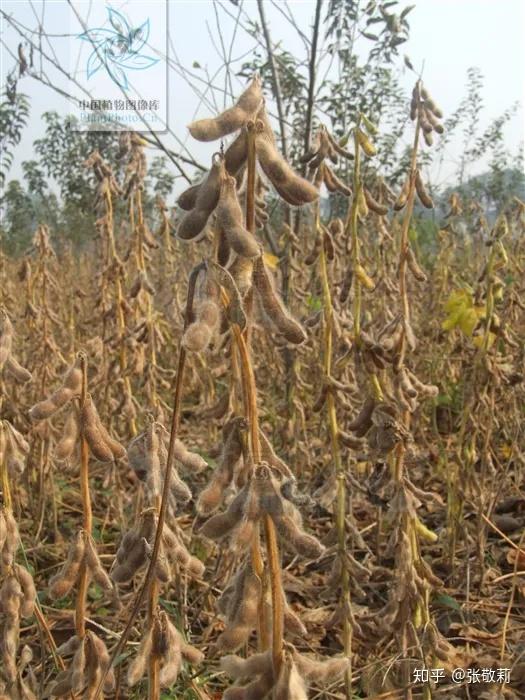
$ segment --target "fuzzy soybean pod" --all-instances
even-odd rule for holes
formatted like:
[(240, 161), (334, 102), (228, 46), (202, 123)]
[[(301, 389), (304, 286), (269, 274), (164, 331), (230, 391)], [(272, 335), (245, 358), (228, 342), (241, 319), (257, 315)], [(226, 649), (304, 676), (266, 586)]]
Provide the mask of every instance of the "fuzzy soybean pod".
[(224, 700), (262, 700), (272, 688), (273, 682), (273, 670), (271, 654), (266, 652), (251, 655), (245, 659), (234, 654), (222, 657), (220, 661), (221, 667), (228, 676), (235, 680), (241, 681), (245, 679), (252, 679), (247, 686), (233, 686), (226, 690), (223, 696)]
[(11, 354), (11, 349), (13, 337), (13, 327), (8, 315), (3, 306), (0, 310), (0, 370)]
[(33, 614), (37, 593), (33, 578), (29, 571), (21, 565), (15, 564), (15, 573), (21, 588), (22, 596), (20, 611), (21, 616), (25, 618), (29, 617)]
[(298, 554), (307, 558), (315, 559), (321, 556), (326, 548), (313, 536), (308, 534), (302, 529), (299, 512), (290, 502), (286, 502), (285, 512), (279, 513), (269, 513), (283, 542), (294, 551)]
[(218, 286), (209, 279), (206, 273), (200, 273), (205, 275), (204, 279), (201, 283), (198, 295), (198, 300), (195, 305), (194, 310), (195, 320), (189, 325), (184, 333), (182, 340), (183, 345), (188, 351), (195, 352), (200, 352), (207, 349), (219, 324), (220, 317), (219, 298), (219, 291)]
[(226, 150), (224, 154), (224, 159), (226, 171), (231, 175), (237, 175), (246, 162), (248, 153), (248, 142), (246, 129), (243, 127), (239, 134)]
[(113, 460), (113, 453), (104, 439), (100, 428), (101, 424), (99, 416), (90, 394), (88, 393), (81, 408), (80, 417), (81, 432), (87, 442), (91, 452), (96, 459), (102, 462), (109, 462)]
[(148, 544), (153, 538), (156, 526), (155, 509), (148, 509), (141, 514), (141, 518), (139, 524), (133, 529), (125, 534), (120, 544), (116, 554), (116, 559), (110, 573), (111, 579), (117, 583), (122, 583), (128, 581), (133, 577), (137, 570), (143, 566), (147, 560)]
[(14, 556), (18, 547), (19, 537), (18, 527), (12, 511), (4, 508), (0, 512), (1, 517), (0, 522), (3, 521), (3, 527), (0, 527), (0, 531), (1, 539), (3, 540), (1, 553), (2, 555), (2, 561), (5, 566), (9, 566), (13, 563)]
[(349, 666), (349, 659), (345, 658), (336, 658), (320, 661), (301, 654), (294, 650), (293, 657), (295, 664), (300, 674), (309, 681), (322, 684), (331, 683), (335, 680), (341, 677)]
[(288, 314), (278, 294), (274, 288), (272, 281), (265, 266), (262, 256), (254, 262), (253, 277), (253, 282), (261, 301), (263, 309), (269, 320), (285, 338), (289, 342), (297, 345), (302, 343), (306, 338), (306, 334), (301, 325)]
[(80, 360), (78, 357), (75, 362), (68, 370), (63, 380), (61, 387), (48, 398), (38, 403), (29, 410), (29, 414), (32, 419), (38, 421), (48, 418), (65, 406), (71, 399), (80, 394), (82, 379), (82, 371), (80, 367)]
[(86, 439), (93, 456), (101, 462), (109, 462), (126, 457), (126, 450), (120, 443), (113, 439), (104, 426), (101, 421), (91, 395), (87, 394), (86, 399), (80, 410), (80, 424), (82, 433)]
[(223, 435), (224, 441), (219, 463), (208, 486), (202, 491), (197, 504), (197, 509), (200, 515), (207, 516), (211, 514), (220, 504), (224, 491), (232, 483), (235, 467), (241, 458), (242, 452), (242, 443), (240, 430), (246, 428), (246, 422), (244, 418), (235, 417), (226, 423), (223, 430)]
[(263, 102), (263, 97), (260, 78), (255, 76), (248, 87), (240, 96), (234, 106), (226, 110), (214, 118), (203, 119), (191, 123), (188, 128), (192, 136), (199, 141), (211, 141), (216, 140), (236, 131), (242, 127), (245, 123), (257, 113)]
[(11, 355), (5, 360), (5, 368), (10, 375), (19, 383), (26, 383), (32, 379), (32, 374), (24, 367)]
[(194, 207), (181, 219), (177, 229), (177, 237), (181, 240), (185, 241), (198, 239), (203, 235), (205, 227), (210, 216), (216, 207), (219, 200), (220, 192), (220, 185), (225, 173), (224, 162), (220, 154), (214, 154), (212, 161), (212, 165), (208, 174), (199, 187), (195, 199)]
[(239, 592), (241, 594), (232, 599), (227, 627), (217, 640), (217, 647), (222, 651), (235, 651), (246, 642), (257, 624), (258, 606), (261, 593), (261, 582), (258, 576), (247, 566), (242, 579), (242, 587)]
[(205, 568), (204, 564), (198, 559), (190, 554), (180, 538), (165, 524), (163, 531), (163, 536), (162, 543), (164, 546), (166, 554), (169, 560), (173, 562), (196, 578), (200, 578), (203, 575)]
[[(87, 666), (88, 678), (91, 682), (90, 685), (92, 692), (97, 688), (100, 677), (105, 670), (109, 667), (110, 659), (106, 645), (103, 640), (91, 631), (87, 631), (86, 638), (88, 643), (87, 650)], [(104, 693), (111, 693), (115, 688), (115, 676), (113, 668), (110, 668), (105, 678), (103, 687)]]
[(53, 600), (64, 597), (72, 588), (77, 578), (85, 553), (85, 540), (83, 532), (79, 532), (69, 549), (67, 559), (60, 571), (56, 575), (52, 577), (49, 583), (49, 595)]
[(181, 193), (178, 198), (177, 201), (178, 206), (185, 211), (191, 211), (195, 206), (198, 193), (201, 186), (206, 179), (206, 176), (201, 182), (191, 186)]
[(85, 535), (85, 558), (87, 567), (91, 575), (96, 583), (106, 590), (110, 590), (113, 588), (111, 579), (103, 568), (98, 555), (94, 541), (90, 534), (86, 532)]
[(273, 691), (273, 700), (308, 700), (305, 682), (295, 665), (294, 660), (290, 652), (285, 651), (283, 661), (279, 673), (276, 684)]
[(236, 195), (236, 183), (235, 178), (226, 175), (221, 184), (221, 189), (219, 201), (216, 210), (216, 223), (219, 231), (224, 232), (230, 246), (237, 254), (247, 258), (254, 258), (261, 254), (260, 246), (254, 236), (247, 231), (243, 224), (243, 216), (241, 208)]
[(64, 424), (63, 432), (60, 440), (57, 444), (54, 450), (54, 454), (57, 459), (61, 461), (68, 460), (71, 456), (77, 443), (80, 432), (80, 427), (76, 408), (73, 405)]
[(296, 174), (279, 152), (274, 143), (273, 134), (268, 133), (267, 127), (261, 119), (256, 122), (256, 136), (255, 143), (257, 156), (263, 171), (282, 198), (291, 205), (298, 206), (312, 202), (320, 196), (318, 190), (312, 183)]
[(207, 467), (207, 463), (202, 456), (187, 449), (183, 442), (176, 438), (174, 445), (174, 457), (179, 462), (187, 469), (197, 474)]
[(272, 659), (269, 651), (253, 654), (245, 658), (233, 654), (224, 656), (220, 660), (220, 664), (222, 669), (228, 676), (234, 680), (240, 680), (246, 678), (251, 678), (272, 671)]
[(153, 627), (151, 624), (142, 637), (136, 655), (128, 668), (127, 679), (128, 686), (132, 686), (138, 683), (145, 673), (147, 664), (151, 654), (153, 638)]
[(242, 488), (224, 513), (218, 513), (207, 520), (203, 525), (201, 529), (201, 533), (208, 538), (217, 540), (223, 538), (239, 525), (244, 514), (245, 505), (249, 497), (252, 484), (248, 483)]
[(19, 642), (20, 622), (20, 609), (21, 601), (23, 596), (20, 585), (14, 576), (10, 575), (5, 578), (0, 589), (0, 607), (3, 619), (0, 628), (0, 657), (2, 661), (2, 677), (10, 683), (15, 681), (17, 672), (16, 663), (16, 655)]

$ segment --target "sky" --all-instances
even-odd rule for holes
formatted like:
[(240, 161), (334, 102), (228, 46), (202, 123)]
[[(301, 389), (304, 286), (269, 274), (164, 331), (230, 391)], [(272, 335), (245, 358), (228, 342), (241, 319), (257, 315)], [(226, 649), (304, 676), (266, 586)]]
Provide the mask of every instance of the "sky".
[[(481, 128), (517, 101), (521, 106), (505, 129), (505, 145), (513, 153), (517, 153), (524, 139), (525, 45), (525, 0), (413, 0), (415, 7), (410, 14), (410, 39), (402, 48), (398, 66), (402, 84), (409, 93), (415, 76), (404, 68), (402, 56), (406, 52), (417, 69), (423, 66), (423, 78), (446, 116), (456, 109), (466, 92), (468, 67), (479, 67), (484, 78), (483, 103), (480, 107)], [(126, 12), (130, 2), (150, 8), (151, 24), (166, 25), (171, 63), (168, 69), (168, 124), (175, 136), (162, 137), (166, 145), (177, 150), (183, 145), (188, 147), (197, 160), (207, 163), (216, 146), (212, 144), (197, 144), (189, 137), (186, 126), (195, 117), (209, 116), (231, 102), (227, 92), (240, 93), (244, 81), (233, 76), (230, 87), (221, 71), (212, 81), (220, 88), (213, 94), (201, 90), (206, 74), (213, 76), (222, 59), (221, 41), (227, 54), (232, 44), (231, 58), (234, 69), (249, 58), (257, 42), (233, 21), (237, 8), (227, 0), (170, 0), (166, 18), (161, 2), (154, 7), (141, 0), (114, 0), (111, 5)], [(36, 29), (40, 21), (51, 38), (52, 47), (44, 42), (46, 52), (54, 50), (61, 66), (70, 67), (80, 45), (75, 36), (81, 31), (65, 0), (2, 0), (2, 10), (26, 27)], [(290, 10), (298, 27), (306, 34), (310, 34), (315, 8), (315, 0), (265, 1), (266, 14), (273, 41), (283, 43), (289, 51), (304, 59), (305, 49), (299, 35), (283, 15)], [(68, 110), (67, 103), (48, 88), (25, 76), (19, 83), (19, 90), (28, 94), (32, 103), (31, 117), (16, 155), (11, 177), (20, 177), (20, 162), (32, 157), (32, 142), (43, 134), (42, 112), (49, 109)], [(15, 53), (19, 38), (11, 26), (3, 20), (0, 29), (3, 43), (0, 48), (2, 81), (14, 62), (6, 47)], [(434, 174), (441, 184), (453, 180), (462, 148), (462, 143), (453, 143), (447, 148), (444, 164)], [(243, 23), (247, 16), (257, 19), (257, 4), (255, 0), (243, 0)], [(80, 0), (75, 3), (85, 18), (91, 2), (104, 7), (104, 0)], [(47, 68), (50, 82), (65, 88), (64, 78), (53, 69)], [(191, 71), (193, 87), (182, 77), (182, 68)], [(366, 39), (360, 38), (361, 47), (369, 48)]]

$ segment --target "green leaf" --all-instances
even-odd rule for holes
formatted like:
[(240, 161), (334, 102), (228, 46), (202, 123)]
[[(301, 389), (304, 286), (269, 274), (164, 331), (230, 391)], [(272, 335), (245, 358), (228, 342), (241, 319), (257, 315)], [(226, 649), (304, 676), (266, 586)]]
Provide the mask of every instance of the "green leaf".
[(439, 594), (432, 599), (434, 604), (449, 608), (457, 611), (461, 611), (461, 607), (457, 600), (451, 596), (447, 594)]

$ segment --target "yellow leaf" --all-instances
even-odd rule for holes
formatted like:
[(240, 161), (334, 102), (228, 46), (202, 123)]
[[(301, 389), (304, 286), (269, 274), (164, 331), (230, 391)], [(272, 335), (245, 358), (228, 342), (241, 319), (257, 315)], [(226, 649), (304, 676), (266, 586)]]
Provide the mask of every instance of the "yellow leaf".
[(465, 309), (461, 311), (457, 324), (463, 333), (468, 336), (471, 336), (478, 322), (478, 316), (474, 307), (469, 309)]
[(276, 269), (279, 262), (279, 258), (276, 256), (272, 254), (265, 252), (263, 256), (264, 261), (267, 267), (273, 270), (275, 270)]
[[(485, 337), (485, 334), (474, 336), (473, 341), (474, 345), (479, 348), (483, 346)], [(496, 338), (496, 335), (490, 332), (489, 333), (488, 338), (487, 349), (491, 348)]]

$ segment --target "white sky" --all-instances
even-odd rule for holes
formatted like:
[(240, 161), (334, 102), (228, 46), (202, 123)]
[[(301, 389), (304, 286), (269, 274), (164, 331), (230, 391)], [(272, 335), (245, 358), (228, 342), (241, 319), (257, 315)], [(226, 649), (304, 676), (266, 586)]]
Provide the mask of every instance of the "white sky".
[[(410, 14), (410, 40), (401, 47), (399, 66), (407, 92), (411, 89), (415, 76), (403, 69), (402, 53), (407, 53), (417, 69), (424, 63), (424, 81), (447, 116), (456, 108), (466, 92), (466, 70), (472, 66), (479, 67), (484, 77), (482, 127), (516, 101), (521, 102), (521, 109), (504, 131), (506, 146), (515, 154), (524, 138), (525, 46), (525, 0), (413, 0), (416, 6)], [(190, 68), (195, 60), (212, 74), (221, 60), (213, 43), (220, 47), (213, 1), (209, 0), (170, 0), (168, 25), (172, 48), (183, 66)], [(195, 143), (187, 134), (185, 126), (195, 115), (208, 116), (211, 112), (175, 70), (169, 70), (169, 127), (186, 143), (198, 160), (206, 164), (217, 145)], [(43, 11), (46, 31), (56, 34), (78, 33), (79, 27), (70, 27), (68, 7), (65, 0), (2, 0), (2, 9), (30, 28), (36, 27), (35, 13), (40, 18)], [(32, 141), (43, 134), (41, 112), (50, 109), (64, 110), (64, 105), (57, 95), (28, 77), (20, 81), (20, 90), (30, 95), (32, 108), (30, 124), (19, 147), (11, 177), (20, 176), (20, 161), (32, 157)], [(264, 1), (273, 42), (282, 41), (288, 50), (304, 58), (304, 46), (290, 25), (269, 0)], [(301, 29), (309, 35), (315, 8), (315, 0), (291, 0), (288, 5)], [(456, 162), (461, 152), (461, 143), (456, 143), (447, 149), (445, 166), (436, 176), (442, 182), (452, 179)], [(238, 57), (254, 49), (255, 41), (238, 28), (232, 58)], [(51, 40), (63, 66), (67, 64), (72, 39), (58, 35)], [(216, 5), (226, 48), (230, 45), (235, 23)], [(2, 22), (1, 33), (3, 39), (14, 52), (19, 40), (13, 29)], [(242, 9), (251, 17), (258, 18), (256, 0), (244, 0)], [(14, 63), (2, 46), (2, 79)], [(113, 0), (112, 7), (125, 9), (128, 2), (136, 3), (140, 0)], [(221, 0), (222, 6), (235, 15), (237, 8), (226, 0)], [(50, 79), (66, 88), (59, 75), (50, 73)], [(165, 137), (165, 144), (177, 150), (177, 144), (171, 137)], [(233, 92), (238, 92), (243, 83), (233, 77)], [(222, 95), (216, 94), (218, 106), (223, 107)], [(215, 81), (224, 86), (224, 72)], [(369, 42), (361, 37), (361, 46), (369, 48)], [(283, 0), (276, 0), (280, 7), (286, 9)], [(152, 23), (160, 19), (151, 15)], [(203, 75), (203, 70), (194, 73)]]

